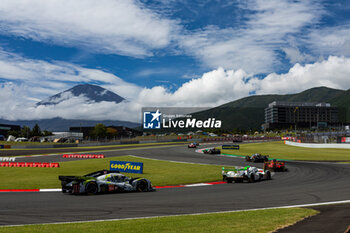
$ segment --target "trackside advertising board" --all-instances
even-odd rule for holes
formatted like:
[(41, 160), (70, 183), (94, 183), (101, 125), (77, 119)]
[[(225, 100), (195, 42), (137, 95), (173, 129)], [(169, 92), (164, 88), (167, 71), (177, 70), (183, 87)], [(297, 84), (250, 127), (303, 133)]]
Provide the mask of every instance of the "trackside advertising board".
[(239, 150), (239, 145), (222, 145), (222, 149), (232, 150), (233, 149)]
[(112, 171), (116, 171), (130, 173), (136, 173), (143, 174), (143, 163), (139, 162), (120, 161), (110, 161), (110, 170)]

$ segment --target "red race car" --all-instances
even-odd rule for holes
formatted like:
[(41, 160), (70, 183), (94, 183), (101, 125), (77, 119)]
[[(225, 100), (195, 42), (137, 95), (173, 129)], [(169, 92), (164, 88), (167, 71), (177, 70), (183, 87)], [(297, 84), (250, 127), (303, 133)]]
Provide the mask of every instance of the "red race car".
[(264, 168), (262, 169), (267, 170), (268, 170), (276, 172), (282, 171), (280, 172), (287, 171), (286, 167), (285, 166), (285, 162), (283, 161), (278, 161), (275, 159), (271, 161), (264, 162)]
[(188, 148), (197, 148), (195, 147), (199, 146), (199, 144), (195, 142), (194, 143), (190, 143), (188, 146)]

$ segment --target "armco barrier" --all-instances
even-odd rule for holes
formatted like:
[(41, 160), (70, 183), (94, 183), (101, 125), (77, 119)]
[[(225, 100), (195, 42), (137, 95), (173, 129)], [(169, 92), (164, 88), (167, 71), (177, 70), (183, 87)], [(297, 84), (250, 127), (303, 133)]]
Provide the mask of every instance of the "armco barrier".
[(139, 144), (139, 141), (121, 141), (120, 144)]
[(0, 167), (39, 167), (52, 168), (56, 168), (60, 167), (59, 164), (60, 163), (50, 163), (32, 162), (0, 162)]
[(104, 155), (100, 154), (101, 155), (89, 154), (65, 154), (61, 157), (66, 158), (104, 158)]
[[(272, 141), (281, 140), (281, 138), (279, 137), (242, 137), (242, 141), (249, 142), (267, 141)], [(232, 142), (235, 139), (233, 138), (223, 138), (221, 137), (217, 138), (213, 137), (215, 138), (205, 138), (204, 137), (203, 142), (214, 142), (219, 141), (223, 142), (230, 141)]]
[(350, 144), (340, 143), (328, 143), (324, 144), (316, 143), (301, 143), (297, 142), (285, 141), (286, 146), (287, 145), (300, 147), (313, 148), (326, 148), (343, 149), (350, 149)]
[(155, 140), (146, 140), (144, 141), (139, 141), (139, 144), (150, 143), (156, 143), (159, 141)]
[(73, 147), (77, 147), (77, 144), (53, 144), (53, 146), (52, 144), (53, 148), (58, 148)]

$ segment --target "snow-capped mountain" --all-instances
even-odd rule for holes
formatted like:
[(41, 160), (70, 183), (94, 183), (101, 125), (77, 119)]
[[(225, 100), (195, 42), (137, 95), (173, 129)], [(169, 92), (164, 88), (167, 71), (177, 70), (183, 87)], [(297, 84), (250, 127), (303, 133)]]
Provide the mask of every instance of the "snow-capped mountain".
[(105, 101), (119, 103), (126, 99), (106, 89), (96, 85), (86, 84), (83, 84), (75, 86), (72, 88), (52, 96), (37, 103), (37, 105), (54, 105), (69, 99), (73, 97), (82, 96), (86, 97), (89, 103), (90, 102), (100, 102)]

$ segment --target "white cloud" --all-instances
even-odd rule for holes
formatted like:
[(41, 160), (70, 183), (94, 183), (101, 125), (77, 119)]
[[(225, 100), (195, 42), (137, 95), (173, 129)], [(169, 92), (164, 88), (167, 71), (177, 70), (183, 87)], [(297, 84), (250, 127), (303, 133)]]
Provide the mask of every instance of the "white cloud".
[(283, 52), (287, 55), (286, 56), (290, 61), (293, 64), (301, 62), (302, 63), (306, 62), (310, 62), (314, 60), (314, 57), (309, 54), (304, 53), (299, 50), (298, 48), (294, 47), (285, 47), (287, 48), (282, 48)]
[(130, 121), (137, 121), (140, 115), (141, 107), (135, 102), (126, 101), (119, 104), (107, 102), (95, 103), (87, 103), (85, 96), (73, 96), (68, 94), (63, 96), (65, 100), (54, 106), (42, 106), (36, 107), (35, 103), (50, 96), (66, 90), (77, 84), (84, 83), (97, 83), (101, 86), (116, 93), (121, 96), (128, 99), (134, 98), (143, 89), (136, 85), (127, 82), (112, 74), (100, 70), (84, 68), (76, 65), (60, 62), (48, 62), (40, 60), (28, 59), (18, 55), (4, 51), (0, 49), (0, 97), (1, 101), (0, 110), (0, 119), (16, 120), (17, 119), (44, 119), (54, 117), (60, 117), (70, 119), (110, 119)]
[(154, 68), (152, 69), (145, 69), (138, 71), (135, 75), (135, 76), (140, 77), (146, 77), (162, 75), (167, 75), (167, 74), (176, 72), (176, 70), (168, 68)]
[(320, 54), (322, 56), (326, 56), (330, 54), (338, 56), (350, 56), (350, 24), (346, 24), (339, 26), (322, 28), (316, 30), (312, 30), (310, 34), (306, 37), (304, 42), (309, 45), (309, 46), (316, 54)]
[(215, 106), (229, 101), (235, 98), (248, 95), (253, 88), (250, 83), (246, 83), (248, 76), (242, 69), (237, 71), (231, 70), (226, 71), (222, 67), (204, 74), (201, 78), (191, 80), (185, 83), (174, 92), (171, 92), (164, 87), (158, 86), (148, 89), (144, 88), (138, 97), (137, 101), (141, 103), (145, 106), (159, 105), (160, 106), (174, 106), (197, 107)]
[[(346, 56), (350, 55), (349, 29), (348, 25), (320, 30), (316, 28), (321, 18), (326, 12), (319, 1), (263, 0), (256, 0), (234, 1), (235, 6), (242, 9), (234, 12), (241, 15), (237, 16), (236, 26), (224, 28), (208, 25), (204, 28), (193, 31), (185, 29), (186, 21), (174, 20), (165, 17), (179, 3), (175, 1), (160, 1), (163, 6), (172, 5), (169, 9), (167, 7), (159, 9), (154, 4), (150, 3), (148, 8), (138, 0), (77, 0), (73, 1), (65, 0), (24, 0), (18, 1), (2, 0), (0, 6), (0, 33), (28, 38), (37, 41), (76, 47), (87, 47), (89, 51), (118, 54), (139, 57), (152, 55), (153, 50), (166, 48), (174, 55), (184, 53), (194, 57), (203, 63), (206, 68), (213, 69), (220, 67), (237, 70), (242, 69), (249, 73), (269, 73), (274, 71), (282, 64), (280, 52), (284, 52), (291, 63), (300, 62), (304, 63), (315, 61), (321, 55), (326, 57), (330, 55)], [(164, 69), (144, 70), (139, 73), (140, 77), (154, 73), (159, 75), (165, 70)], [(299, 50), (298, 46), (305, 45), (313, 51), (311, 55)], [(194, 11), (196, 7), (186, 2), (180, 4), (191, 5)], [(180, 50), (174, 51), (179, 46)]]
[(25, 93), (36, 98), (43, 99), (49, 95), (53, 95), (71, 87), (75, 83), (87, 83), (94, 82), (101, 83), (102, 86), (113, 91), (126, 98), (132, 98), (140, 91), (140, 87), (124, 81), (120, 78), (110, 73), (95, 69), (89, 69), (68, 63), (60, 62), (48, 62), (40, 60), (28, 59), (18, 55), (4, 51), (0, 49), (0, 78), (7, 80), (7, 82), (19, 82), (22, 86), (26, 86), (28, 89)]
[(163, 18), (158, 14), (146, 8), (135, 0), (76, 0), (72, 1), (66, 0), (24, 0), (18, 1), (6, 0), (2, 0), (0, 6), (0, 33), (20, 36), (43, 42), (52, 42), (60, 45), (75, 46), (83, 46), (98, 52), (127, 55), (132, 56), (146, 56), (152, 54), (152, 49), (157, 49), (165, 47), (170, 43), (172, 30), (177, 30), (177, 26), (176, 22)]
[(240, 23), (238, 28), (221, 28), (213, 26), (209, 26), (201, 30), (194, 32), (188, 32), (187, 35), (179, 37), (180, 45), (189, 55), (193, 55), (200, 60), (206, 65), (212, 68), (221, 66), (227, 69), (243, 69), (247, 72), (252, 73), (265, 73), (272, 72), (276, 66), (280, 65), (280, 55), (275, 51), (280, 51), (281, 47), (288, 47), (288, 43), (287, 38), (294, 34), (301, 34), (306, 26), (311, 26), (319, 20), (323, 12), (322, 7), (313, 1), (299, 1), (277, 0), (268, 1), (260, 0), (253, 0), (239, 5), (243, 8), (248, 11), (247, 20)]
[(107, 102), (91, 103), (83, 96), (72, 96), (68, 99), (63, 101), (56, 105), (39, 105), (41, 106), (24, 105), (20, 104), (20, 99), (15, 96), (19, 94), (23, 96), (23, 93), (19, 93), (22, 89), (19, 87), (12, 87), (5, 84), (0, 89), (0, 97), (1, 99), (6, 97), (6, 101), (5, 105), (0, 105), (0, 119), (14, 120), (51, 119), (49, 118), (59, 117), (67, 119), (106, 120), (107, 119), (128, 121), (135, 122), (139, 122), (139, 118), (141, 114), (141, 108), (137, 103), (123, 102), (117, 104), (113, 102)]
[(304, 65), (296, 64), (290, 69), (288, 73), (282, 74), (272, 73), (263, 78), (251, 77), (242, 70), (227, 70), (220, 68), (204, 74), (201, 78), (193, 79), (185, 83), (174, 92), (171, 92), (167, 89), (161, 86), (157, 86), (150, 89), (144, 89), (140, 94), (136, 100), (143, 106), (183, 106), (198, 107), (215, 106), (244, 97), (248, 96), (252, 93), (261, 94), (286, 94), (297, 93), (313, 87), (325, 86), (338, 89), (350, 89), (350, 58), (331, 56), (326, 60)]
[(350, 58), (331, 56), (326, 60), (311, 64), (307, 64), (303, 66), (299, 64), (294, 65), (287, 74), (276, 74), (274, 73), (270, 74), (261, 80), (251, 80), (255, 82), (257, 87), (256, 92), (258, 94), (279, 94), (296, 93), (313, 87), (324, 86), (339, 89), (350, 89)]
[[(34, 82), (17, 83), (10, 81), (0, 84), (0, 99), (4, 101), (0, 106), (0, 118), (11, 119), (39, 119), (55, 117), (74, 119), (121, 120), (139, 122), (142, 107), (212, 107), (244, 97), (248, 96), (252, 93), (261, 94), (281, 94), (296, 93), (313, 87), (324, 86), (341, 89), (350, 89), (350, 58), (331, 56), (326, 60), (304, 65), (296, 64), (286, 74), (278, 74), (272, 73), (263, 78), (251, 76), (242, 70), (227, 70), (219, 68), (204, 74), (199, 78), (187, 81), (174, 92), (162, 86), (156, 86), (152, 88), (143, 88), (126, 82), (110, 74), (101, 71), (91, 70), (92, 74), (104, 75), (103, 79), (99, 76), (94, 79), (95, 75), (85, 75), (78, 78), (88, 77), (90, 81), (110, 80), (104, 84), (120, 95), (120, 87), (126, 92), (133, 93), (133, 98), (118, 104), (111, 102), (92, 103), (86, 101), (85, 96), (78, 96), (72, 97), (54, 106), (42, 106), (36, 107), (30, 104), (32, 99), (38, 99), (39, 92), (44, 90), (44, 86), (36, 85), (45, 79), (39, 79)], [(82, 68), (74, 66), (78, 77)], [(61, 84), (60, 79), (53, 79), (49, 82)], [(21, 59), (22, 63), (39, 61)], [(30, 71), (20, 70), (24, 74), (31, 75)], [(91, 74), (89, 69), (83, 69), (87, 74)], [(22, 64), (22, 68), (27, 66)], [(56, 67), (56, 71), (61, 69)], [(60, 90), (53, 94), (64, 90)]]

